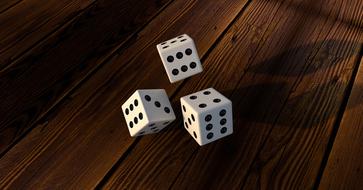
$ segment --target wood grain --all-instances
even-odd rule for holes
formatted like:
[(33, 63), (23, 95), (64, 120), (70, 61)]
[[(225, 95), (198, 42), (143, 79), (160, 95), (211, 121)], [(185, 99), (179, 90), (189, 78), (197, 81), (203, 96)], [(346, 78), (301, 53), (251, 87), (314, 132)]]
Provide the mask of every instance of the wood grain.
[(363, 95), (363, 59), (362, 59), (349, 99), (347, 106), (347, 110), (345, 111), (329, 157), (327, 165), (324, 171), (322, 179), (320, 183), (319, 189), (361, 189), (363, 186), (363, 170), (362, 172), (363, 164), (363, 150), (362, 146), (363, 142), (363, 121), (361, 116), (363, 115), (363, 107), (362, 103)]
[(142, 1), (135, 2), (131, 0), (124, 1), (114, 0), (99, 0), (85, 11), (82, 15), (77, 17), (58, 31), (53, 34), (38, 47), (34, 48), (30, 51), (18, 62), (14, 63), (11, 67), (0, 73), (0, 98), (2, 103), (0, 105), (0, 115), (2, 115), (0, 122), (0, 153), (4, 151), (30, 128), (82, 81), (94, 71), (101, 66), (103, 62), (109, 58), (119, 47), (127, 48), (127, 41), (134, 37), (135, 33), (151, 20), (162, 8), (170, 2), (170, 0)]
[(3, 0), (1, 1), (0, 2), (0, 14), (4, 12), (14, 6), (24, 0)]
[[(150, 137), (143, 137), (118, 166), (106, 185), (104, 189), (133, 188), (143, 188), (148, 187), (178, 189), (266, 189), (270, 188), (283, 189), (310, 189), (314, 186), (333, 126), (354, 68), (361, 44), (359, 40), (363, 35), (360, 25), (343, 23), (338, 20), (359, 20), (363, 15), (362, 8), (363, 4), (359, 1), (349, 3), (340, 1), (253, 1), (244, 13), (226, 34), (204, 62), (206, 70), (201, 74), (189, 80), (173, 99), (176, 104), (179, 97), (201, 89), (213, 86), (229, 97), (233, 101), (235, 122), (234, 135), (204, 147), (199, 147), (183, 128), (180, 120), (162, 136)], [(306, 7), (302, 11), (294, 7)]]
[(66, 23), (88, 6), (94, 2), (93, 0), (78, 0), (74, 1), (70, 0), (59, 1), (55, 0), (50, 0), (45, 2), (36, 0), (24, 0), (20, 2), (5, 1), (7, 5), (8, 10), (3, 10), (0, 16), (0, 72), (9, 65), (10, 65), (15, 61), (23, 54), (56, 30), (60, 26)]
[(147, 26), (135, 36), (132, 42), (128, 44), (127, 48), (120, 49), (117, 56), (100, 69), (85, 83), (71, 94), (55, 112), (49, 116), (47, 122), (41, 123), (3, 157), (0, 161), (0, 187), (16, 188), (25, 186), (31, 188), (46, 188), (55, 187), (85, 189), (95, 187), (134, 141), (129, 135), (125, 123), (121, 117), (120, 105), (136, 88), (166, 88), (169, 94), (173, 92), (180, 83), (173, 85), (169, 83), (163, 69), (155, 47), (157, 43), (173, 37), (181, 31), (193, 37), (198, 47), (199, 54), (203, 57), (229, 24), (242, 9), (247, 1), (241, 0), (229, 1), (225, 0), (213, 1), (187, 1), (177, 0), (170, 5)]

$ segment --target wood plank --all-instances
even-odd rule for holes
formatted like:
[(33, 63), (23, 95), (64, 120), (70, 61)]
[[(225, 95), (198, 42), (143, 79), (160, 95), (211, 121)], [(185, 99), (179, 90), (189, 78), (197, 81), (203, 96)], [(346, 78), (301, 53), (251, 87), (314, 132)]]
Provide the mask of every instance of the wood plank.
[(180, 33), (186, 33), (192, 36), (197, 44), (199, 53), (202, 58), (228, 25), (242, 9), (247, 1), (242, 0), (196, 1), (177, 0), (168, 7), (140, 32), (128, 46), (120, 51), (118, 56), (99, 70), (83, 85), (69, 96), (57, 110), (47, 118), (43, 124), (34, 129), (5, 155), (0, 160), (0, 188), (6, 187), (11, 188), (23, 187), (36, 188), (48, 188), (56, 186), (64, 188), (87, 189), (95, 187), (134, 141), (136, 139), (130, 138), (125, 123), (121, 117), (120, 106), (136, 88), (166, 88), (170, 95), (181, 83), (171, 85), (167, 79), (155, 46), (159, 42), (174, 37)]
[[(107, 59), (122, 45), (127, 48), (127, 41), (132, 38), (135, 32), (139, 30), (155, 16), (165, 6), (172, 0), (152, 1), (148, 1), (144, 0), (135, 2), (131, 0), (122, 1), (116, 0), (100, 0), (87, 9), (84, 13), (58, 31), (51, 36), (43, 43), (31, 51), (21, 60), (5, 71), (0, 73), (0, 98), (2, 102), (0, 105), (0, 114), (2, 118), (0, 121), (0, 153), (6, 151), (8, 147), (20, 137), (65, 96), (78, 84), (101, 65)], [(137, 49), (133, 53), (130, 56), (135, 54)]]
[[(363, 97), (363, 60), (362, 58), (360, 65), (349, 99), (347, 106), (345, 111), (337, 134), (334, 143), (333, 147), (330, 153), (327, 165), (324, 171), (322, 179), (320, 183), (319, 189), (361, 189), (363, 186), (363, 159), (363, 150), (362, 146), (363, 142), (363, 132), (362, 128), (363, 124)], [(361, 40), (362, 43), (363, 38)]]
[(23, 0), (0, 14), (0, 72), (9, 65), (10, 65), (20, 57), (24, 53), (56, 30), (62, 25), (66, 23), (83, 10), (94, 2), (93, 0), (75, 0), (77, 1), (67, 0), (62, 1), (54, 0), (50, 0), (45, 2), (36, 0)]
[(241, 17), (233, 26), (204, 62), (206, 69), (202, 74), (188, 81), (173, 100), (177, 103), (179, 97), (207, 87), (213, 86), (229, 97), (233, 101), (235, 122), (234, 135), (204, 147), (199, 147), (184, 129), (180, 120), (165, 135), (143, 137), (118, 166), (106, 185), (104, 189), (156, 187), (155, 188), (167, 187), (171, 189), (252, 189), (261, 188), (292, 189), (296, 188), (309, 189), (313, 187), (333, 125), (358, 56), (362, 32), (359, 25), (350, 25), (338, 19), (358, 21), (363, 15), (361, 2), (311, 1), (289, 0), (291, 1), (253, 1)]
[(21, 2), (23, 0), (3, 0), (1, 1), (0, 2), (0, 14), (4, 12), (10, 8), (16, 5), (16, 4)]

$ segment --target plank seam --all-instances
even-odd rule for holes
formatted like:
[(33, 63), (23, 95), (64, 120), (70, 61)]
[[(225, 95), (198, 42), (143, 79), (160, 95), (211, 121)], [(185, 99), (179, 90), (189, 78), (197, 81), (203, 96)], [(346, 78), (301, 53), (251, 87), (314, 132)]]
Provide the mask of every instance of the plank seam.
[[(28, 48), (23, 51), (22, 50), (22, 54), (15, 57), (14, 60), (9, 63), (4, 65), (2, 69), (1, 67), (0, 73), (4, 72), (20, 61), (25, 57), (26, 57), (29, 52), (34, 49), (41, 46), (43, 43), (44, 42), (63, 28), (68, 28), (66, 27), (73, 25), (71, 24), (83, 15), (90, 9), (92, 8), (94, 4), (98, 1), (94, 1), (91, 3), (83, 9), (78, 11), (78, 13), (68, 20), (67, 20), (61, 24), (57, 27), (52, 30), (43, 37), (41, 38)], [(41, 25), (37, 28), (40, 28), (50, 21), (48, 20)], [(70, 4), (66, 5), (69, 6), (70, 6)], [(34, 31), (30, 32), (33, 33)]]
[[(90, 77), (104, 66), (107, 62), (112, 61), (113, 58), (118, 54), (118, 50), (122, 48), (128, 44), (128, 42), (132, 41), (135, 36), (141, 31), (152, 21), (167, 7), (174, 1), (170, 0), (169, 2), (165, 4), (162, 8), (143, 25), (142, 26), (123, 41), (120, 43), (121, 45), (113, 50), (113, 53), (105, 57), (103, 61), (102, 61), (98, 64), (86, 74), (76, 84), (63, 94), (64, 95), (58, 99), (53, 105), (34, 121), (24, 133), (24, 134), (19, 137), (7, 148), (4, 151), (0, 152), (0, 158), (1, 158), (5, 155), (18, 143), (32, 131), (36, 126), (36, 124), (40, 122), (49, 116), (51, 113), (53, 111), (65, 100), (67, 96), (76, 90), (86, 82)], [(69, 22), (73, 22), (75, 18), (76, 20), (80, 15), (73, 19)], [(82, 12), (82, 15), (85, 11), (86, 13), (86, 10)], [(68, 23), (65, 25), (71, 24), (73, 23)], [(93, 5), (88, 5), (91, 6)], [(2, 72), (1, 70), (0, 73)]]
[[(206, 52), (201, 59), (201, 63), (202, 62), (209, 56), (212, 51), (220, 42), (223, 38), (223, 37), (238, 19), (247, 8), (251, 2), (253, 0), (247, 0), (247, 1), (244, 7), (238, 12), (236, 16), (223, 31), (216, 40)], [(108, 180), (117, 170), (117, 169), (121, 164), (129, 155), (132, 151), (131, 149), (130, 151), (126, 151), (121, 157), (114, 165), (105, 176), (98, 185), (96, 189), (100, 189), (105, 186)], [(187, 78), (179, 85), (170, 97), (170, 99), (174, 99), (175, 97), (182, 88), (183, 86), (191, 79)], [(169, 188), (171, 188), (174, 184), (184, 169), (188, 162), (193, 156), (197, 149), (191, 154), (191, 156), (187, 159), (189, 160), (185, 163), (175, 179)], [(141, 136), (139, 140), (135, 142), (130, 146), (136, 147), (137, 143), (140, 141), (142, 137)]]
[(192, 159), (195, 155), (196, 152), (198, 152), (199, 148), (196, 148), (191, 155), (183, 165), (181, 170), (180, 170), (171, 184), (168, 188), (168, 190), (172, 190), (172, 188), (176, 182), (177, 180), (180, 176), (184, 170), (184, 169)]
[(106, 174), (96, 186), (95, 189), (101, 189), (106, 185), (108, 181), (114, 174), (117, 170), (118, 168), (121, 164), (128, 156), (133, 150), (139, 142), (140, 141), (142, 137), (137, 137), (127, 149), (124, 153), (122, 153), (120, 157), (116, 162)]
[[(256, 155), (252, 161), (251, 165), (249, 167), (245, 177), (242, 183), (240, 183), (241, 189), (243, 189), (246, 184), (247, 180), (248, 180), (248, 176), (252, 169), (253, 165), (252, 165), (255, 160), (257, 160), (259, 154), (265, 146), (265, 145), (271, 134), (274, 128), (274, 127), (278, 121), (282, 112), (288, 101), (288, 99), (286, 99), (282, 105), (282, 106), (273, 123), (271, 128), (267, 133), (267, 135), (265, 139), (262, 143), (260, 148), (258, 150)], [(292, 85), (290, 90), (289, 93), (290, 94), (294, 91), (296, 86), (299, 84), (302, 79), (302, 76), (295, 80), (295, 81)], [(304, 73), (308, 68), (311, 64), (311, 60), (306, 67), (306, 68), (301, 71), (301, 73)], [(312, 57), (314, 57), (318, 54), (316, 52)], [(310, 61), (309, 60), (311, 57), (308, 57), (306, 61)], [(325, 37), (324, 40), (325, 42), (327, 39), (327, 37)], [(318, 48), (320, 49), (322, 45)], [(319, 34), (320, 36), (320, 33)]]
[(18, 1), (10, 5), (1, 11), (0, 10), (0, 14), (1, 14), (16, 6), (18, 4), (22, 2), (24, 0), (19, 0), (21, 1)]
[[(229, 30), (241, 17), (245, 11), (249, 6), (251, 4), (252, 0), (247, 0), (246, 4), (244, 6), (238, 13), (236, 16), (229, 24), (224, 30), (221, 34), (208, 50), (202, 58), (202, 62), (209, 57), (209, 56), (212, 51), (222, 40), (225, 35)], [(181, 175), (188, 163), (197, 151), (199, 149), (197, 148), (190, 156), (187, 160), (187, 162), (186, 162), (178, 173), (175, 179), (169, 187), (169, 189), (173, 189), (172, 188), (176, 182), (179, 176)], [(179, 86), (175, 93), (176, 95), (177, 93), (177, 92), (181, 90), (182, 85), (181, 84), (179, 89)], [(186, 82), (182, 83), (185, 85)], [(188, 81), (188, 78), (187, 80), (184, 81)], [(173, 95), (174, 97), (174, 94)]]
[(314, 184), (313, 189), (317, 190), (318, 189), (326, 167), (327, 166), (330, 155), (332, 149), (337, 135), (343, 118), (344, 114), (347, 109), (347, 107), (352, 90), (357, 77), (361, 61), (363, 58), (363, 45), (361, 45), (358, 58), (355, 62), (355, 64), (352, 75), (349, 81), (350, 81), (344, 94), (345, 94), (336, 119), (333, 126), (332, 133), (329, 139), (328, 144), (323, 157), (320, 167), (319, 171)]

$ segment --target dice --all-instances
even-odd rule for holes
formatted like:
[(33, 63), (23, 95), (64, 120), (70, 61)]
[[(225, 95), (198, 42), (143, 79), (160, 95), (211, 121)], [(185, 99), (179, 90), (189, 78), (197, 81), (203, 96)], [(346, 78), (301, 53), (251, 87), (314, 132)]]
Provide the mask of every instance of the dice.
[(217, 91), (213, 88), (209, 88), (204, 90), (185, 96), (180, 99), (183, 117), (184, 125), (186, 129), (195, 140), (201, 146), (209, 143), (233, 133), (232, 106), (232, 102)]
[(176, 118), (165, 90), (161, 89), (144, 89), (142, 90), (137, 90), (121, 107), (131, 136), (137, 136), (159, 132), (161, 130), (171, 123)]
[(203, 71), (203, 70), (193, 39), (188, 36), (188, 35), (184, 34), (177, 37), (159, 44), (156, 46), (169, 79), (171, 83), (178, 81), (199, 73)]

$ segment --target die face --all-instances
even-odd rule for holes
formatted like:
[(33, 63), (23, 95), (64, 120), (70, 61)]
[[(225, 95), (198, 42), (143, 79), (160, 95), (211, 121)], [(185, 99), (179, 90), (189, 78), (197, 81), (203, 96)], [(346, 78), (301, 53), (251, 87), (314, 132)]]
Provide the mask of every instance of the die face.
[(194, 42), (190, 37), (185, 34), (177, 37), (157, 45), (157, 48), (170, 82), (175, 82), (187, 78), (191, 76), (199, 73), (203, 70)]
[(213, 88), (208, 88), (183, 97), (182, 97), (188, 105), (189, 104), (196, 112), (201, 113), (206, 112), (210, 110), (214, 110), (214, 109), (227, 104), (231, 104), (231, 101), (224, 96)]
[(168, 40), (157, 45), (158, 49), (164, 50), (168, 50), (179, 46), (184, 44), (191, 43), (189, 42), (193, 43), (193, 41), (190, 36), (187, 35), (187, 34), (183, 34)]
[(200, 124), (201, 136), (200, 134), (201, 141), (201, 145), (204, 145), (229, 135), (233, 133), (233, 126), (232, 109), (232, 105), (230, 104), (225, 104), (208, 111), (200, 115)]
[(137, 134), (149, 123), (149, 119), (145, 109), (142, 103), (140, 95), (138, 91), (137, 91), (122, 105), (122, 109), (129, 131), (131, 136), (135, 136)]
[(196, 122), (192, 122), (192, 126), (185, 127), (190, 134), (192, 135), (199, 145), (204, 145), (217, 140), (233, 133), (233, 122), (232, 105), (231, 101), (226, 98), (221, 94), (212, 88), (209, 88), (183, 97), (181, 98), (182, 110), (184, 121), (184, 127), (189, 121), (190, 115), (193, 113), (196, 119)]
[(182, 111), (183, 119), (183, 123), (184, 127), (194, 139), (197, 143), (201, 145), (202, 143), (201, 134), (200, 125), (200, 120), (199, 113), (192, 109), (193, 108), (189, 105), (182, 99), (181, 102)]
[(150, 89), (146, 90), (139, 90), (141, 99), (149, 120), (152, 123), (166, 122), (175, 120), (175, 115), (165, 90), (161, 89)]
[(164, 129), (165, 127), (169, 125), (172, 121), (165, 121), (161, 122), (157, 122), (155, 123), (151, 122), (147, 125), (141, 128), (138, 132), (133, 135), (135, 136), (140, 136), (150, 134), (157, 133)]
[(138, 90), (122, 105), (122, 109), (127, 123), (129, 131), (131, 136), (139, 136), (158, 132), (164, 128), (171, 123), (175, 119), (175, 115), (170, 103), (167, 95), (164, 89), (149, 89), (147, 90)]

